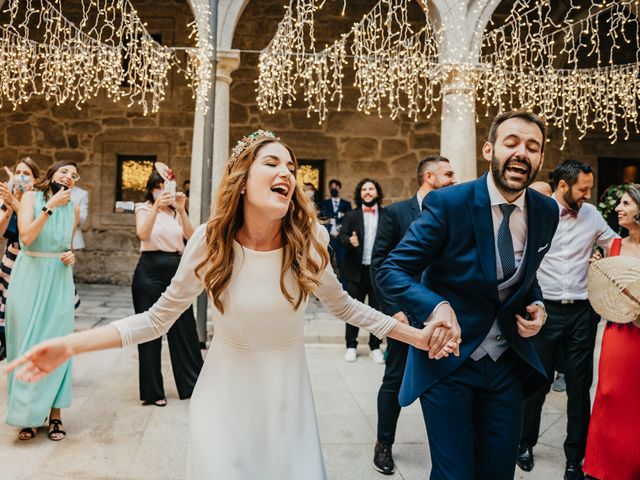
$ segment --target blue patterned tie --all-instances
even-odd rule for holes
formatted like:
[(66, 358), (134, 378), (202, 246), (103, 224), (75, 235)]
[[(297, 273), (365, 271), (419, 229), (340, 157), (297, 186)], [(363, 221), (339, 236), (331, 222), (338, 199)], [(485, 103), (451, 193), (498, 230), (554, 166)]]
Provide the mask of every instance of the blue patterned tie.
[(499, 206), (503, 214), (503, 218), (498, 230), (497, 241), (497, 247), (503, 274), (503, 281), (509, 278), (516, 272), (515, 261), (515, 257), (512, 238), (509, 225), (510, 216), (517, 207), (512, 204), (500, 204)]

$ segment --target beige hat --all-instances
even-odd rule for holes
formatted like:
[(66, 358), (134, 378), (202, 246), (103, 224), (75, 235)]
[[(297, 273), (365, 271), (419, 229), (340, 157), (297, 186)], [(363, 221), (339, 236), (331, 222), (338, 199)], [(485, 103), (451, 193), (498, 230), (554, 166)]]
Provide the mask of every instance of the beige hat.
[(640, 259), (628, 256), (615, 256), (592, 262), (588, 275), (588, 293), (590, 302), (596, 312), (607, 320), (618, 323), (629, 323), (635, 321), (640, 314)]

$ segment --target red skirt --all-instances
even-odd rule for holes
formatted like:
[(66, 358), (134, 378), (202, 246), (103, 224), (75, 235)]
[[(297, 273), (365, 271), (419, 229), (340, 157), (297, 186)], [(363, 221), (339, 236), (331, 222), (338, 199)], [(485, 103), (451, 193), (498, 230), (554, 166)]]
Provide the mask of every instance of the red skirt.
[(599, 367), (599, 377), (594, 405), (590, 421), (584, 467), (585, 473), (599, 480), (640, 480), (640, 329), (632, 325), (610, 324), (606, 326), (603, 339)]

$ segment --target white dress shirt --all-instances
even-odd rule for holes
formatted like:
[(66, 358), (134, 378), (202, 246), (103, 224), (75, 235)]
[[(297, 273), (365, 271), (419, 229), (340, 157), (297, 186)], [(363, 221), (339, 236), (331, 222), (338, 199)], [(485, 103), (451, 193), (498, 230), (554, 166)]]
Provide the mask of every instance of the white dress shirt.
[(371, 265), (371, 259), (372, 251), (374, 244), (377, 230), (379, 213), (379, 208), (377, 205), (371, 208), (374, 208), (374, 213), (365, 212), (363, 207), (364, 233), (364, 238), (362, 262), (363, 265)]
[[(545, 299), (554, 301), (571, 300), (584, 300), (588, 298), (587, 289), (587, 276), (590, 258), (594, 243), (606, 250), (618, 235), (609, 227), (604, 219), (594, 206), (585, 202), (580, 209), (576, 218), (570, 215), (560, 216), (559, 223), (550, 248), (540, 265), (538, 272), (538, 280)], [(564, 207), (558, 202), (560, 215)], [(557, 199), (554, 194), (551, 198)]]
[(526, 196), (523, 192), (517, 199), (512, 202), (508, 202), (500, 192), (494, 182), (493, 176), (490, 172), (487, 176), (487, 183), (492, 215), (492, 219), (494, 236), (494, 245), (496, 257), (497, 271), (497, 278), (502, 280), (503, 276), (497, 244), (498, 231), (503, 218), (502, 210), (499, 205), (511, 203), (517, 207), (512, 213), (509, 220), (509, 229), (511, 233), (515, 258), (515, 267), (518, 268), (522, 260), (525, 249), (527, 236), (527, 231)]
[(85, 225), (88, 218), (89, 202), (89, 196), (87, 191), (75, 186), (71, 190), (70, 194), (71, 196), (71, 201), (79, 206), (79, 223), (76, 228), (73, 238), (72, 245), (74, 250), (85, 248), (85, 243), (81, 228)]

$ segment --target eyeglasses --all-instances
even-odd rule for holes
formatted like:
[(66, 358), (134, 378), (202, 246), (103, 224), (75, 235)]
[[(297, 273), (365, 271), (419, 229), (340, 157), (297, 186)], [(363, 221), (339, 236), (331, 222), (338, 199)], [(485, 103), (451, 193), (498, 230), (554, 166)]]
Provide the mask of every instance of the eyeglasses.
[(68, 170), (63, 168), (59, 170), (60, 174), (68, 176), (75, 182), (77, 182), (80, 180), (80, 176), (76, 173), (75, 172), (71, 172)]

